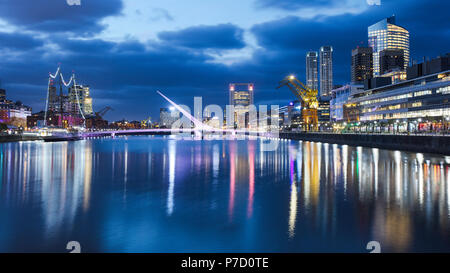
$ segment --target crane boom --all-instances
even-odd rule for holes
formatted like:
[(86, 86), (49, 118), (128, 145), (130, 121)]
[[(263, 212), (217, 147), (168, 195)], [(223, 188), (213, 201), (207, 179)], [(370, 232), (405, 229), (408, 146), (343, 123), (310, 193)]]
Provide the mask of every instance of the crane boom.
[(318, 108), (318, 102), (317, 97), (318, 91), (314, 89), (312, 89), (306, 86), (296, 78), (292, 75), (287, 77), (280, 82), (280, 84), (277, 89), (278, 89), (284, 86), (287, 86), (291, 91), (302, 103), (303, 107), (311, 108), (316, 109)]
[(114, 110), (114, 109), (108, 106), (105, 107), (101, 110), (100, 111), (95, 113), (98, 117), (102, 117), (110, 110)]
[(277, 89), (278, 89), (286, 85), (302, 104), (302, 110), (303, 126), (305, 130), (317, 130), (318, 120), (317, 110), (318, 108), (318, 101), (317, 97), (318, 91), (307, 86), (306, 86), (294, 76), (290, 75), (282, 80), (279, 85)]

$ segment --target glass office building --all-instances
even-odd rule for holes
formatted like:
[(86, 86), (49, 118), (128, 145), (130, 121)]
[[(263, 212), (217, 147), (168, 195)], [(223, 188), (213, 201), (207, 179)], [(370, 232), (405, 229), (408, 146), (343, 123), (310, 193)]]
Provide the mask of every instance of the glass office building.
[(366, 90), (356, 93), (349, 99), (348, 103), (355, 104), (359, 110), (359, 117), (361, 122), (379, 124), (384, 123), (401, 125), (404, 131), (426, 131), (431, 130), (438, 131), (440, 127), (446, 126), (450, 120), (450, 70), (444, 71), (423, 76), (397, 83), (376, 88)]
[(329, 96), (331, 95), (331, 91), (333, 88), (333, 47), (331, 46), (322, 46), (320, 49), (320, 90), (319, 95), (322, 96)]
[(318, 53), (315, 51), (311, 51), (307, 53), (306, 58), (306, 85), (310, 88), (316, 90), (318, 90), (319, 86), (318, 81)]
[(406, 29), (395, 24), (395, 16), (392, 16), (368, 27), (368, 41), (369, 45), (373, 50), (373, 76), (380, 76), (380, 61), (379, 59), (381, 51), (387, 49), (399, 49), (403, 50), (404, 56), (404, 68), (408, 67), (410, 55), (409, 48), (409, 33)]
[(234, 112), (235, 128), (248, 128), (249, 124), (249, 114), (250, 108), (253, 104), (253, 100), (254, 84), (252, 83), (231, 83), (229, 86), (229, 105), (234, 106)]

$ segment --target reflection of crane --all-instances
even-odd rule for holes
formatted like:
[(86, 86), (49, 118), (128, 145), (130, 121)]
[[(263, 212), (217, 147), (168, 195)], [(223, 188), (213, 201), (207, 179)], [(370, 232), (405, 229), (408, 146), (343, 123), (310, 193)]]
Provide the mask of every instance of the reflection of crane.
[(304, 129), (309, 130), (316, 130), (318, 123), (318, 114), (317, 116), (318, 101), (317, 97), (318, 91), (310, 88), (306, 86), (301, 82), (294, 76), (290, 75), (281, 81), (277, 89), (278, 89), (286, 85), (301, 102), (302, 106), (302, 116), (304, 125)]
[(101, 118), (110, 110), (114, 111), (114, 109), (108, 106), (105, 107), (101, 110), (99, 112), (95, 112), (96, 117)]

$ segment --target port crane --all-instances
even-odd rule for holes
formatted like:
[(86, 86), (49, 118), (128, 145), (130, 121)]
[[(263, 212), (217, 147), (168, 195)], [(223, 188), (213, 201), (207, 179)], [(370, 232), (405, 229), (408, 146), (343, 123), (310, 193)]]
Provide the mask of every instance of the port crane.
[(98, 112), (95, 112), (95, 116), (98, 118), (103, 118), (103, 117), (108, 111), (113, 110), (114, 110), (114, 109), (108, 106), (105, 107)]
[(306, 86), (293, 75), (289, 75), (281, 81), (277, 89), (278, 89), (284, 86), (288, 87), (301, 103), (302, 109), (303, 129), (307, 131), (313, 131), (317, 130), (318, 126), (318, 115), (317, 111), (318, 107), (318, 101), (317, 96), (319, 91)]

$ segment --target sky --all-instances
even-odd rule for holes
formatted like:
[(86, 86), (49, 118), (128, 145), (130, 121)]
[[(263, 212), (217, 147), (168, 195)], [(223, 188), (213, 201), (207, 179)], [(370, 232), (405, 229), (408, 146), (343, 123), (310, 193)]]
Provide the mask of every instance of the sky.
[(155, 92), (159, 90), (177, 103), (193, 106), (194, 96), (201, 96), (204, 104), (217, 104), (223, 106), (228, 103), (228, 84), (232, 82), (251, 82), (255, 84), (254, 104), (274, 104), (285, 105), (295, 97), (286, 89), (276, 89), (278, 82), (289, 74), (295, 74), (300, 80), (305, 81), (305, 55), (308, 50), (318, 51), (322, 45), (331, 45), (334, 49), (333, 58), (334, 84), (344, 84), (350, 81), (351, 50), (357, 46), (367, 45), (367, 26), (395, 14), (397, 24), (410, 31), (410, 48), (412, 59), (420, 61), (425, 57), (433, 58), (450, 51), (450, 27), (448, 14), (450, 1), (432, 0), (224, 0), (80, 0), (81, 5), (68, 5), (66, 0), (0, 0), (0, 74), (1, 88), (7, 89), (7, 97), (33, 107), (33, 113), (44, 109), (49, 71), (54, 73), (59, 64), (66, 79), (74, 70), (78, 83), (90, 85), (94, 111), (110, 106), (114, 109), (104, 117), (110, 121), (122, 119), (141, 120), (150, 116), (156, 122), (159, 118), (159, 108), (168, 106), (167, 102)]

